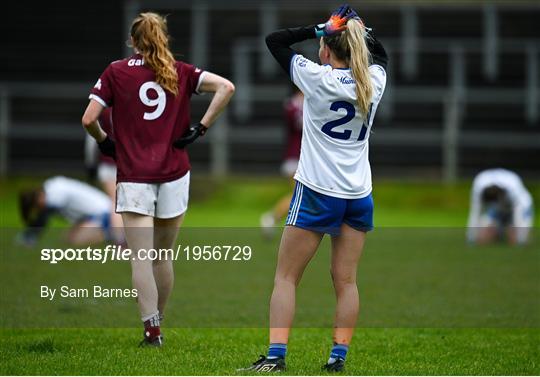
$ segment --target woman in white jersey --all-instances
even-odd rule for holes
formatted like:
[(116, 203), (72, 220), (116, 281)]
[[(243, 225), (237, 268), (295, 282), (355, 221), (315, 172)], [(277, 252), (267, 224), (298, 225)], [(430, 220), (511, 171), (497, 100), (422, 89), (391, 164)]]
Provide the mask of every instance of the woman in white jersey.
[(530, 230), (533, 224), (533, 198), (517, 174), (505, 169), (497, 168), (482, 171), (474, 178), (471, 194), (471, 204), (468, 222), (467, 236), (470, 243), (479, 244), (487, 244), (505, 240), (510, 244), (524, 244), (528, 242)]
[[(272, 54), (304, 94), (303, 133), (299, 166), (295, 176), (297, 183), (280, 245), (274, 288), (270, 305), (270, 347), (267, 355), (260, 358), (249, 369), (262, 372), (285, 369), (285, 357), (289, 334), (295, 312), (295, 291), (304, 270), (326, 233), (331, 234), (332, 246), (331, 270), (337, 301), (333, 347), (324, 369), (331, 371), (343, 370), (346, 355), (353, 333), (359, 309), (359, 298), (356, 283), (357, 265), (367, 232), (372, 229), (373, 205), (371, 194), (371, 175), (368, 157), (368, 140), (374, 115), (385, 89), (387, 56), (382, 46), (349, 6), (342, 6), (323, 24), (277, 31), (267, 36), (266, 41)], [(290, 46), (295, 43), (320, 36), (319, 64), (296, 53)]]
[(66, 239), (73, 245), (82, 245), (95, 244), (114, 239), (111, 231), (110, 214), (111, 201), (105, 193), (83, 182), (61, 176), (57, 176), (48, 179), (38, 188), (21, 192), (19, 196), (19, 206), (22, 219), (27, 227), (21, 235), (19, 241), (28, 246), (34, 245), (47, 225), (48, 221), (52, 215), (59, 215), (72, 224)]

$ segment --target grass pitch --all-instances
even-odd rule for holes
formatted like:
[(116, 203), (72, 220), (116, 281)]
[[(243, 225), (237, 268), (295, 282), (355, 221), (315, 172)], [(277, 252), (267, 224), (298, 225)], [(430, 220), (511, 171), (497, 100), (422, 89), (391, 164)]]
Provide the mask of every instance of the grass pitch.
[[(16, 210), (16, 190), (32, 183), (27, 180), (12, 180), (1, 184), (2, 219), (0, 311), (1, 315), (0, 374), (121, 375), (238, 375), (237, 368), (246, 366), (266, 351), (267, 338), (266, 319), (278, 240), (264, 241), (256, 230), (259, 215), (290, 189), (286, 183), (270, 179), (258, 180), (238, 178), (211, 184), (204, 180), (193, 180), (190, 207), (179, 242), (225, 241), (250, 243), (255, 249), (251, 263), (234, 265), (223, 263), (176, 263), (176, 286), (164, 325), (166, 345), (163, 349), (138, 349), (136, 345), (141, 336), (135, 303), (131, 300), (101, 301), (83, 300), (77, 303), (63, 299), (47, 305), (32, 290), (42, 282), (83, 284), (94, 280), (114, 286), (129, 286), (129, 266), (121, 263), (102, 265), (82, 263), (50, 266), (38, 260), (35, 253), (15, 247), (11, 241), (15, 229), (20, 226)], [(375, 182), (375, 223), (379, 228), (369, 236), (359, 270), (359, 282), (362, 304), (359, 326), (348, 357), (346, 374), (424, 375), (540, 375), (540, 256), (537, 237), (528, 247), (510, 249), (503, 245), (483, 248), (468, 248), (464, 243), (469, 187), (465, 184), (449, 187), (432, 184)], [(288, 374), (318, 375), (331, 347), (333, 298), (328, 269), (328, 245), (326, 241), (304, 276), (298, 295), (296, 327), (293, 331), (288, 352)], [(58, 243), (63, 222), (55, 220), (56, 229), (47, 232), (41, 246)], [(229, 231), (200, 229), (210, 225), (232, 227)], [(531, 192), (540, 203), (539, 185), (532, 185)]]

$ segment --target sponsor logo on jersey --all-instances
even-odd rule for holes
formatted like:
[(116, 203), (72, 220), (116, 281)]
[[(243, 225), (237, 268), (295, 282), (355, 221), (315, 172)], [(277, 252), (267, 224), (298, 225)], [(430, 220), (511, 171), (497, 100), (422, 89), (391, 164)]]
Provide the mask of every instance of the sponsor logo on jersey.
[(133, 66), (140, 66), (144, 65), (144, 59), (132, 59), (128, 60), (128, 66), (132, 67)]
[(309, 59), (304, 58), (300, 58), (298, 61), (298, 66), (304, 68), (302, 67), (306, 67), (308, 60)]
[(101, 90), (102, 85), (101, 80), (102, 79), (98, 79), (95, 85), (94, 84), (94, 88), (99, 89), (97, 90)]
[(349, 77), (344, 76), (337, 79), (339, 80), (341, 84), (354, 84), (356, 83), (354, 79)]

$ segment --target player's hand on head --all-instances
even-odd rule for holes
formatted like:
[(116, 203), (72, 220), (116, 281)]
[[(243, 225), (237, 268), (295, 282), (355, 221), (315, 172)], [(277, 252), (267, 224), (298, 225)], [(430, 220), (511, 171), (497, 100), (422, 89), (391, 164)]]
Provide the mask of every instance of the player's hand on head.
[(356, 11), (352, 8), (350, 8), (350, 12), (347, 15), (347, 22), (349, 19), (353, 19), (359, 21), (366, 29), (366, 31), (370, 32), (372, 29), (366, 26), (363, 19), (362, 19)]
[(344, 31), (347, 27), (346, 25), (348, 20), (354, 18), (359, 18), (358, 15), (349, 5), (346, 4), (341, 6), (336, 10), (332, 13), (330, 17), (326, 23), (317, 25), (316, 30), (316, 34), (318, 37), (325, 36), (330, 36), (338, 34)]
[(100, 152), (104, 155), (114, 158), (116, 157), (116, 153), (115, 142), (108, 136), (102, 141), (97, 143), (99, 148)]
[(208, 128), (199, 122), (191, 125), (186, 133), (179, 139), (174, 142), (173, 145), (175, 148), (182, 149), (186, 147), (189, 144), (193, 143), (198, 137), (203, 136), (206, 132)]

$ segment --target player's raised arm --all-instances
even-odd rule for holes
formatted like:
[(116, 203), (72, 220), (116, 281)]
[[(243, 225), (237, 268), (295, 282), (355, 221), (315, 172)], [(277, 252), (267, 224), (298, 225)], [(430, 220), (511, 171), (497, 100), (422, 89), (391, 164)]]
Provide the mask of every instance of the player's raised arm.
[(372, 29), (366, 28), (368, 38), (366, 38), (368, 48), (371, 55), (371, 59), (373, 63), (382, 66), (386, 71), (389, 58), (387, 53), (382, 44), (376, 37)]
[(296, 52), (290, 46), (296, 43), (309, 39), (337, 34), (345, 30), (347, 21), (357, 15), (347, 6), (342, 6), (332, 14), (327, 22), (319, 25), (311, 25), (303, 27), (289, 28), (273, 32), (266, 37), (266, 43), (268, 48), (274, 57), (286, 72), (290, 75), (290, 63)]
[(235, 87), (233, 83), (219, 75), (208, 72), (204, 72), (197, 92), (204, 93), (213, 93), (214, 95), (207, 110), (199, 123), (191, 125), (187, 133), (180, 139), (175, 141), (173, 145), (177, 148), (183, 148), (187, 145), (193, 142), (200, 136), (204, 135), (208, 129), (215, 121), (225, 108), (235, 92)]

